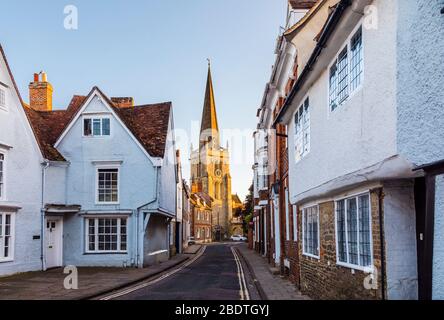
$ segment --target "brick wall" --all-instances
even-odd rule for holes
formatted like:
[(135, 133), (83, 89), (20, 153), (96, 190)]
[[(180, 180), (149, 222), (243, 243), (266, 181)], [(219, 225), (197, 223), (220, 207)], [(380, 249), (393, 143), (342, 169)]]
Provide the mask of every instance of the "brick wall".
[[(336, 244), (334, 202), (331, 201), (319, 204), (320, 232), (320, 260), (302, 255), (302, 241), (299, 241), (300, 277), (300, 284), (302, 293), (308, 295), (314, 299), (350, 299), (357, 300), (362, 299), (375, 300), (382, 299), (381, 260), (381, 248), (379, 224), (379, 196), (377, 191), (371, 192), (372, 224), (372, 233), (374, 264), (378, 269), (379, 273), (378, 290), (368, 290), (364, 288), (364, 279), (369, 275), (361, 271), (355, 269), (352, 273), (352, 269), (336, 265)], [(299, 226), (302, 226), (302, 214), (299, 212), (298, 219)], [(302, 228), (299, 228), (299, 239), (302, 239)]]

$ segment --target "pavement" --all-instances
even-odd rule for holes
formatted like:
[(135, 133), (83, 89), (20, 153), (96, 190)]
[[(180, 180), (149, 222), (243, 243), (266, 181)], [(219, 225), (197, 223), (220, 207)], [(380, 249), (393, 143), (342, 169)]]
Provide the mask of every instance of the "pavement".
[[(139, 282), (156, 276), (183, 263), (193, 256), (190, 254), (181, 254), (175, 256), (170, 260), (160, 264), (141, 269), (133, 268), (78, 268), (78, 290), (68, 290), (64, 288), (64, 280), (67, 275), (63, 273), (63, 267), (42, 272), (31, 272), (0, 278), (0, 300), (78, 300), (89, 299)], [(192, 247), (192, 251), (197, 253), (201, 246)]]
[(266, 260), (261, 256), (252, 250), (248, 249), (247, 244), (243, 243), (236, 246), (236, 248), (243, 258), (250, 272), (254, 278), (259, 292), (263, 300), (310, 300), (310, 298), (301, 294), (295, 285), (288, 280), (278, 275), (272, 274), (272, 270)]

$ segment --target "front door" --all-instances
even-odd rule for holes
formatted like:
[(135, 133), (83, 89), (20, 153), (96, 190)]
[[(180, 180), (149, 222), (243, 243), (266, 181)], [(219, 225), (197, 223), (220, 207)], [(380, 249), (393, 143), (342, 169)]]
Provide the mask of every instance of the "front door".
[(62, 220), (54, 219), (47, 219), (46, 224), (46, 250), (45, 254), (46, 260), (46, 268), (51, 268), (58, 267), (62, 266)]

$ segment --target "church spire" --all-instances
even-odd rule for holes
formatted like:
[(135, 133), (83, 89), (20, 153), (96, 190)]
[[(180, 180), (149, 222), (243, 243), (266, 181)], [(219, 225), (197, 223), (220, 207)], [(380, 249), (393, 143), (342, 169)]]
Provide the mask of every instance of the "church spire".
[(218, 126), (215, 101), (213, 87), (211, 72), (211, 64), (208, 58), (208, 74), (206, 88), (204, 103), (201, 125), (200, 138), (200, 149), (207, 143), (212, 142), (212, 146), (219, 149), (219, 130)]

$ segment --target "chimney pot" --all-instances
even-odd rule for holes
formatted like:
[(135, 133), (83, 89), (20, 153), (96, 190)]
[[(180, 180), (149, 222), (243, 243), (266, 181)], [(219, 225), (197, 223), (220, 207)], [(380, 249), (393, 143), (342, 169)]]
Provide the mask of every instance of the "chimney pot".
[(38, 73), (34, 73), (34, 82), (39, 82), (39, 74)]
[(47, 82), (47, 74), (44, 72), (42, 72), (42, 82)]

